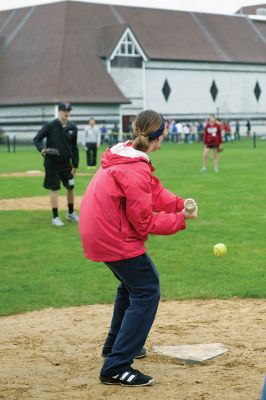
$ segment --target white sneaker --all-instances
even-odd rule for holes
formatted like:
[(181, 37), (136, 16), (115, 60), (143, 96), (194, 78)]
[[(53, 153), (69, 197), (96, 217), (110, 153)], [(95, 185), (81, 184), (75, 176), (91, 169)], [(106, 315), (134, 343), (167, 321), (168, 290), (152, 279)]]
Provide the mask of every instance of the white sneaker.
[(79, 220), (79, 219), (78, 215), (74, 212), (72, 213), (67, 213), (66, 217), (67, 219), (68, 220), (72, 222), (78, 222)]
[(56, 217), (52, 219), (52, 225), (54, 225), (58, 227), (60, 227), (64, 226), (64, 224), (60, 219), (59, 217)]
[(207, 172), (207, 168), (205, 167), (204, 167), (199, 171), (202, 173)]
[(218, 168), (214, 168), (214, 172), (217, 173), (219, 172)]

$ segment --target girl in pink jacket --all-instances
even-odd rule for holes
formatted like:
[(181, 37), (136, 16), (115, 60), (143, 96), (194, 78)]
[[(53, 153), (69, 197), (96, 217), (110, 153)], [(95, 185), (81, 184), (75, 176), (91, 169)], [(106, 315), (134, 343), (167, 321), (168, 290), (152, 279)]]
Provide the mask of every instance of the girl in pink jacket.
[(97, 172), (88, 187), (81, 204), (79, 226), (81, 239), (86, 257), (94, 261), (102, 261), (108, 266), (120, 283), (117, 293), (111, 326), (103, 348), (103, 354), (105, 360), (100, 373), (101, 382), (107, 384), (120, 384), (126, 386), (145, 386), (153, 383), (153, 378), (131, 367), (134, 358), (146, 355), (144, 344), (154, 321), (160, 298), (159, 275), (152, 261), (146, 252), (144, 244), (149, 234), (166, 235), (174, 234), (181, 230), (185, 229), (185, 222), (187, 218), (192, 219), (197, 216), (197, 208), (193, 214), (188, 214), (184, 208), (184, 200), (165, 189), (157, 177), (153, 175), (154, 169), (150, 162), (148, 154), (159, 149), (164, 137), (165, 123), (161, 115), (153, 111), (147, 110), (139, 114), (136, 118), (133, 125), (133, 132), (134, 140), (124, 143), (120, 143), (107, 150), (102, 156), (101, 167)]

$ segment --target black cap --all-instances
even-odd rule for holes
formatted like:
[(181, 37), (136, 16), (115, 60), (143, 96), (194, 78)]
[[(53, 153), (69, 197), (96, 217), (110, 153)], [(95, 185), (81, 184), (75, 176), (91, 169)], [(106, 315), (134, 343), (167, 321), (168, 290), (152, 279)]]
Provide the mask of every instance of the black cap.
[(72, 107), (70, 103), (59, 103), (58, 108), (59, 111), (71, 111), (72, 109)]

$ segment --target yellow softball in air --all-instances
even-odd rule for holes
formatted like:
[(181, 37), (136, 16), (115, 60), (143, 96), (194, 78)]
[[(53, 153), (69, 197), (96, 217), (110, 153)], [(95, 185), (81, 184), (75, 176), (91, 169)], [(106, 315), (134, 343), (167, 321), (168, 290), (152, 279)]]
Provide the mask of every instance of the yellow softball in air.
[(222, 243), (217, 243), (219, 244), (214, 245), (213, 250), (214, 255), (218, 257), (224, 256), (227, 252), (227, 250), (226, 246)]

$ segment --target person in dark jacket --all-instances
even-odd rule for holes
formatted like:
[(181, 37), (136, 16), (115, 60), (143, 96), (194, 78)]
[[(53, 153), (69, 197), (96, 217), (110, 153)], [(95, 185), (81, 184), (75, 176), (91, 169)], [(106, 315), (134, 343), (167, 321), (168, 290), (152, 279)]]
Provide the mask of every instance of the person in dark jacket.
[[(58, 216), (58, 192), (61, 182), (67, 190), (67, 194), (68, 212), (66, 216), (67, 220), (74, 222), (78, 222), (79, 218), (74, 209), (74, 178), (79, 162), (79, 152), (77, 144), (77, 136), (78, 130), (76, 125), (69, 120), (70, 112), (72, 109), (71, 103), (60, 103), (58, 107), (58, 118), (44, 125), (38, 132), (33, 141), (38, 150), (44, 158), (45, 177), (43, 187), (51, 191), (50, 197), (53, 216), (52, 220), (52, 224), (58, 227), (65, 225)], [(43, 143), (46, 138), (46, 145)]]

